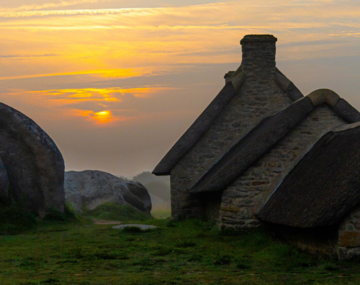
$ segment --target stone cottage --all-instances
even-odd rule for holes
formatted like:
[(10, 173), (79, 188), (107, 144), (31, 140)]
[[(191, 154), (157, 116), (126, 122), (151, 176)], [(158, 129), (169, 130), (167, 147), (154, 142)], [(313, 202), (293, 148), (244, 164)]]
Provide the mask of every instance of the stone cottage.
[(360, 254), (360, 204), (360, 113), (346, 101), (329, 89), (319, 89), (306, 96), (275, 66), (275, 44), (277, 40), (273, 35), (247, 35), (241, 41), (243, 55), (240, 67), (235, 71), (228, 72), (225, 76), (225, 86), (204, 111), (158, 164), (153, 172), (156, 175), (171, 175), (172, 218), (200, 218), (216, 221), (219, 226), (238, 229), (256, 227), (263, 225), (277, 228), (296, 244), (315, 252), (337, 253), (343, 259)]

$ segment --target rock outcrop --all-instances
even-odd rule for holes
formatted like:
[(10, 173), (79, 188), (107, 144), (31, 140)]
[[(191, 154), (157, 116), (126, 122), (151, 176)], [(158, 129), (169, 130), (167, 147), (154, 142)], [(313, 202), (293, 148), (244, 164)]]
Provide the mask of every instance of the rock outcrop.
[(1, 186), (0, 195), (0, 199), (4, 201), (10, 198), (16, 202), (21, 201), (28, 211), (32, 212), (42, 217), (52, 208), (63, 213), (65, 200), (64, 193), (64, 160), (58, 148), (51, 138), (32, 120), (20, 112), (4, 104), (0, 103), (0, 157), (2, 161), (0, 164), (0, 182)]
[(87, 170), (79, 172), (73, 171), (65, 172), (65, 194), (66, 202), (73, 204), (75, 212), (81, 213), (83, 209), (93, 210), (100, 205), (107, 202), (113, 202), (122, 205), (129, 205), (149, 215), (152, 207), (150, 195), (145, 187), (138, 182), (128, 181), (105, 172), (94, 170)]
[(5, 166), (0, 157), (0, 200), (5, 201), (7, 201), (9, 197), (9, 180), (7, 172)]

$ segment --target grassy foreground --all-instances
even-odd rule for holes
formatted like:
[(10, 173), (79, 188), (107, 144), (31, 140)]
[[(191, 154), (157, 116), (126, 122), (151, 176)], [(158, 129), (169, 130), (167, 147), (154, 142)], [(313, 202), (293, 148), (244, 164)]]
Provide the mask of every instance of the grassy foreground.
[(163, 220), (153, 219), (141, 223), (157, 225), (160, 229), (141, 232), (131, 228), (125, 231), (112, 229), (112, 225), (94, 225), (96, 224), (50, 222), (41, 224), (24, 234), (0, 236), (0, 284), (176, 284), (330, 284), (360, 284), (360, 265), (357, 261), (347, 262), (340, 262), (313, 257), (299, 252), (291, 247), (274, 240), (266, 233), (259, 230), (248, 231), (237, 235), (221, 232), (211, 225), (195, 220), (172, 222), (168, 219)]

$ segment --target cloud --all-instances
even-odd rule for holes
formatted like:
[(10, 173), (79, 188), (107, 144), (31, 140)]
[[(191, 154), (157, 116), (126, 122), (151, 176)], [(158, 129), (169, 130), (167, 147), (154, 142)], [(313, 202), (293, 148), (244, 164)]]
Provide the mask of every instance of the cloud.
[[(119, 78), (124, 78), (137, 76), (144, 75), (148, 73), (146, 70), (122, 69), (107, 69), (103, 70), (96, 70), (80, 71), (70, 72), (54, 73), (42, 74), (22, 75), (14, 76), (0, 77), (0, 80), (8, 80), (28, 78), (54, 77), (60, 76), (79, 75), (90, 75), (107, 78), (112, 78), (110, 77)], [(1, 57), (0, 55), (0, 59), (3, 58), (29, 58), (44, 57), (42, 56), (5, 56)], [(47, 55), (50, 56), (52, 55)]]
[(49, 110), (53, 110), (53, 117), (57, 113), (62, 116), (64, 116), (68, 119), (72, 118), (74, 120), (78, 117), (82, 118), (89, 122), (103, 125), (118, 122), (124, 122), (137, 119), (141, 113), (136, 107), (136, 104), (130, 105), (136, 101), (142, 100), (158, 95), (167, 91), (175, 90), (175, 88), (156, 86), (146, 86), (148, 87), (128, 88), (111, 87), (109, 88), (88, 88), (66, 89), (40, 90), (35, 90), (31, 91), (18, 89), (10, 90), (6, 94), (2, 94), (3, 97), (18, 99), (27, 102), (32, 105), (37, 105)]
[(0, 55), (0, 59), (13, 59), (30, 58), (47, 57), (51, 57), (58, 56), (57, 54), (42, 54), (40, 55)]
[[(281, 0), (276, 2), (262, 1), (249, 2), (242, 0), (183, 7), (99, 9), (45, 10), (0, 13), (0, 31), (21, 35), (26, 32), (35, 36), (37, 42), (46, 40), (55, 41), (50, 32), (58, 35), (58, 40), (66, 36), (70, 41), (61, 43), (68, 47), (67, 51), (75, 53), (79, 60), (95, 56), (102, 56), (103, 50), (108, 57), (110, 50), (112, 57), (123, 58), (122, 62), (128, 64), (126, 59), (138, 57), (137, 62), (131, 61), (132, 67), (142, 60), (147, 63), (152, 57), (157, 64), (161, 59), (168, 60), (163, 54), (169, 55), (178, 62), (184, 62), (184, 56), (180, 59), (172, 56), (188, 54), (187, 62), (205, 62), (211, 58), (212, 62), (220, 62), (229, 61), (231, 57), (221, 51), (227, 49), (240, 39), (244, 34), (253, 33), (273, 33), (282, 37), (280, 43), (299, 42), (307, 42), (327, 40), (331, 37), (354, 37), (358, 36), (360, 11), (356, 7), (356, 3), (352, 1), (341, 2), (333, 1), (326, 3), (319, 1), (290, 1)], [(91, 35), (96, 40), (91, 42), (87, 36)], [(85, 46), (89, 47), (86, 51), (78, 49)], [(205, 59), (204, 53), (209, 54)], [(5, 17), (14, 17), (9, 20)], [(221, 41), (216, 40), (221, 37)], [(89, 55), (91, 49), (93, 53)], [(81, 58), (81, 53), (85, 53)]]
[(72, 0), (74, 1), (69, 1), (51, 2), (40, 4), (21, 5), (21, 6), (14, 8), (0, 9), (0, 13), (1, 11), (10, 12), (21, 11), (38, 10), (56, 8), (72, 6), (80, 4), (88, 4), (102, 2), (107, 2), (116, 1), (114, 0)]
[(43, 90), (27, 91), (30, 94), (43, 94), (46, 98), (51, 99), (61, 99), (74, 100), (78, 102), (85, 101), (102, 101), (107, 102), (120, 101), (120, 97), (126, 94), (129, 94), (137, 98), (147, 98), (161, 91), (170, 90), (175, 90), (175, 88), (156, 86), (149, 86), (151, 87), (127, 88), (114, 87), (108, 88), (90, 88), (68, 89)]
[[(173, 19), (167, 23), (178, 23), (182, 20), (186, 20), (182, 23), (188, 24), (195, 16), (199, 16), (198, 20), (208, 19), (212, 22), (222, 22), (250, 20), (250, 24), (259, 21), (279, 21), (296, 17), (295, 21), (289, 22), (317, 22), (320, 18), (337, 19), (347, 17), (354, 18), (360, 14), (356, 7), (358, 3), (355, 1), (308, 1), (304, 2), (280, 0), (275, 3), (263, 0), (252, 2), (243, 0), (237, 1), (225, 1), (214, 3), (210, 3), (199, 5), (190, 5), (183, 7), (167, 7), (141, 8), (83, 9), (51, 10), (41, 10), (44, 6), (55, 7), (59, 7), (77, 4), (78, 3), (96, 3), (100, 1), (96, 0), (79, 0), (77, 1), (63, 1), (59, 3), (49, 3), (41, 5), (37, 5), (21, 6), (29, 8), (18, 8), (0, 12), (0, 17), (8, 18), (61, 16), (104, 15), (117, 15), (128, 18), (135, 17), (141, 22), (146, 21), (150, 18), (156, 17), (155, 23), (169, 17)], [(113, 1), (115, 0), (103, 0), (100, 2)], [(212, 17), (214, 12), (216, 12), (217, 17)], [(139, 16), (145, 17), (139, 20)], [(299, 19), (300, 15), (305, 18)], [(228, 18), (224, 17), (226, 14)]]
[[(126, 78), (140, 76), (148, 76), (160, 70), (170, 73), (169, 66), (179, 64), (230, 63), (240, 62), (241, 49), (238, 43), (243, 35), (253, 33), (272, 33), (279, 37), (278, 47), (282, 49), (279, 60), (324, 57), (330, 57), (342, 50), (352, 55), (359, 54), (359, 49), (355, 48), (360, 31), (359, 17), (360, 13), (354, 1), (333, 1), (325, 3), (321, 1), (290, 1), (280, 0), (276, 2), (261, 0), (252, 2), (241, 0), (180, 7), (98, 9), (44, 10), (14, 11), (2, 12), (0, 16), (13, 18), (0, 19), (0, 38), (2, 45), (0, 52), (5, 55), (0, 63), (0, 80), (48, 77), (52, 78), (89, 75), (94, 78)], [(27, 61), (16, 63), (6, 63), (4, 59), (17, 59), (17, 57), (6, 57), (7, 53), (21, 56), (25, 52), (34, 54), (59, 55), (51, 57), (23, 57)], [(62, 1), (55, 5), (69, 5), (75, 1)], [(319, 41), (330, 43), (320, 45)]]
[(105, 110), (97, 112), (95, 112), (91, 110), (79, 110), (75, 109), (71, 111), (73, 111), (75, 116), (85, 117), (88, 121), (94, 122), (97, 124), (108, 124), (110, 123), (129, 120), (129, 118), (125, 117), (115, 117), (110, 110)]
[[(113, 158), (115, 152), (117, 162), (128, 156), (124, 169), (136, 163), (129, 161), (141, 153), (144, 162), (150, 154), (154, 159), (148, 165), (154, 165), (214, 97), (224, 84), (223, 75), (229, 70), (235, 70), (241, 62), (241, 47), (238, 42), (245, 34), (264, 33), (274, 34), (277, 38), (277, 65), (305, 94), (315, 88), (330, 87), (346, 98), (350, 94), (358, 94), (357, 63), (360, 56), (359, 41), (360, 30), (358, 1), (285, 0), (271, 1), (267, 0), (209, 1), (203, 0), (185, 1), (151, 0), (116, 1), (110, 2), (37, 0), (30, 2), (35, 4), (0, 11), (0, 93), (1, 100), (27, 114), (50, 132), (66, 153), (82, 153), (84, 146), (88, 148), (89, 159), (83, 159), (83, 167), (97, 167), (88, 164), (100, 145), (107, 145), (101, 156)], [(350, 59), (338, 58), (346, 54)]]

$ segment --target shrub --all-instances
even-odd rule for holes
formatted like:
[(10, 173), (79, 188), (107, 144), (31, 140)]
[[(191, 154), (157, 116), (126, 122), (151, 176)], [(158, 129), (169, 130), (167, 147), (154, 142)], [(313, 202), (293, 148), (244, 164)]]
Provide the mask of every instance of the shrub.
[(43, 220), (46, 221), (58, 221), (63, 222), (72, 221), (76, 221), (79, 219), (78, 218), (72, 206), (68, 204), (65, 204), (64, 211), (64, 213), (62, 213), (56, 210), (52, 207)]
[(64, 213), (67, 220), (79, 220), (79, 216), (76, 213), (74, 209), (73, 205), (66, 203), (65, 204)]
[(93, 210), (87, 210), (83, 215), (99, 219), (110, 220), (127, 221), (136, 220), (141, 221), (148, 220), (149, 216), (133, 207), (128, 205), (119, 205), (113, 202), (109, 202), (98, 206), (98, 207)]

